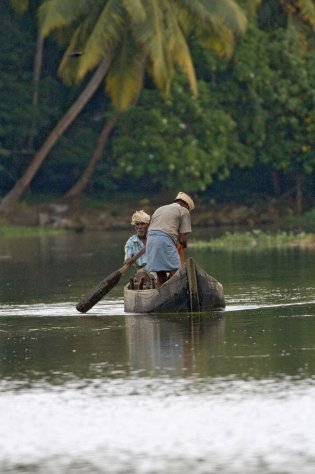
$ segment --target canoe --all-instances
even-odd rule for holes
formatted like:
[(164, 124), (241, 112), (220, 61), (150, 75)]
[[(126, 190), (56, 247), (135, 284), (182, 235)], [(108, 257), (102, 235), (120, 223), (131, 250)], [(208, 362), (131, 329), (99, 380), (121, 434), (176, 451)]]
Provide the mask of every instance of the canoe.
[(131, 289), (131, 285), (129, 282), (124, 288), (124, 311), (130, 313), (163, 313), (202, 312), (217, 309), (223, 309), (225, 305), (223, 286), (214, 278), (205, 272), (196, 262), (193, 258), (188, 258), (181, 268), (165, 283), (160, 288), (142, 289)]

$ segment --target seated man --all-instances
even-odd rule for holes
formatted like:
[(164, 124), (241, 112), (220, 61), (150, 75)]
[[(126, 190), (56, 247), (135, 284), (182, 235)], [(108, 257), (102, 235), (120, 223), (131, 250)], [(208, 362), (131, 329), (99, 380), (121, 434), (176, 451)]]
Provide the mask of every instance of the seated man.
[[(132, 216), (131, 224), (135, 226), (136, 234), (132, 235), (127, 241), (125, 245), (125, 259), (124, 263), (128, 263), (130, 260), (130, 258), (137, 254), (140, 250), (146, 246), (147, 236), (148, 229), (150, 221), (150, 217), (147, 213), (142, 210), (135, 212)], [(146, 253), (143, 253), (134, 264), (137, 269), (146, 269), (147, 262)]]

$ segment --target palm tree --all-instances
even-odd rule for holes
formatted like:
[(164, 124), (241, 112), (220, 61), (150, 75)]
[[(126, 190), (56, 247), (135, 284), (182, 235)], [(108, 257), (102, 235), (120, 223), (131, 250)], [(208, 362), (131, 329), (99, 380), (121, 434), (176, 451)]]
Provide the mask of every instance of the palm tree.
[(119, 115), (115, 115), (108, 121), (106, 121), (99, 136), (96, 146), (92, 155), (84, 171), (80, 177), (74, 185), (65, 193), (65, 197), (72, 197), (81, 195), (87, 187), (94, 172), (97, 164), (100, 160), (102, 156), (109, 136), (115, 125)]
[[(44, 0), (39, 10), (39, 14), (42, 36), (47, 36), (57, 30), (60, 35), (70, 39), (59, 68), (59, 73), (66, 83), (73, 84), (83, 80), (90, 71), (97, 69), (81, 94), (53, 130), (35, 155), (23, 175), (0, 203), (0, 211), (8, 212), (26, 190), (47, 155), (59, 138), (81, 111), (105, 77), (106, 91), (117, 110), (124, 111), (135, 101), (141, 90), (145, 70), (149, 73), (162, 94), (167, 95), (176, 70), (181, 70), (186, 77), (193, 93), (197, 94), (196, 76), (188, 43), (189, 36), (193, 34), (198, 42), (204, 47), (208, 47), (220, 54), (231, 55), (233, 48), (233, 33), (246, 31), (246, 17), (234, 0), (147, 0)], [(78, 60), (73, 61), (71, 55), (72, 51), (83, 51)]]
[[(32, 105), (32, 122), (30, 128), (30, 134), (27, 141), (28, 147), (29, 152), (32, 153), (33, 147), (34, 137), (36, 130), (36, 118), (39, 100), (39, 86), (41, 74), (42, 64), (43, 59), (44, 39), (39, 28), (38, 27), (36, 42), (36, 48), (34, 60), (33, 73), (32, 84), (33, 82)], [(12, 7), (18, 15), (23, 15), (26, 11), (30, 9), (30, 4), (29, 0), (9, 0)]]
[[(232, 31), (243, 31), (246, 23), (243, 15), (233, 2), (222, 2), (221, 7), (225, 5), (224, 9), (216, 11), (213, 4), (209, 10), (202, 7), (197, 1), (194, 6), (191, 2), (178, 2), (173, 5), (168, 1), (163, 1), (162, 10), (157, 10), (154, 2), (145, 3), (135, 12), (135, 4), (128, 2), (129, 9), (134, 15), (137, 28), (128, 28), (122, 36), (118, 52), (115, 58), (113, 67), (109, 73), (106, 81), (107, 91), (110, 96), (115, 107), (120, 111), (126, 110), (131, 104), (136, 102), (141, 90), (145, 71), (145, 67), (149, 68), (157, 86), (166, 96), (169, 92), (169, 88), (177, 64), (186, 75), (193, 93), (197, 94), (196, 78), (192, 60), (186, 38), (192, 31), (196, 31), (200, 41), (206, 46), (213, 48), (216, 53), (230, 55), (233, 47), (233, 38)], [(107, 139), (117, 120), (117, 115), (115, 119), (105, 124), (98, 141), (94, 152), (83, 173), (78, 180), (65, 195), (67, 197), (79, 195), (85, 190), (104, 151)], [(200, 26), (200, 19), (204, 19), (204, 26)], [(221, 19), (226, 14), (226, 25)], [(136, 59), (135, 64), (131, 63), (131, 59)], [(160, 36), (160, 42), (156, 41)]]

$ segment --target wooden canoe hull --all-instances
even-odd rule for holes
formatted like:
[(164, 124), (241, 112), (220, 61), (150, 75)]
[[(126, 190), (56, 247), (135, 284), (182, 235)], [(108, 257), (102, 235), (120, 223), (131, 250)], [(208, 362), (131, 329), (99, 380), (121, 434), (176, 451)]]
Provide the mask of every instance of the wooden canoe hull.
[(214, 278), (206, 273), (192, 258), (189, 258), (183, 266), (177, 271), (175, 275), (158, 289), (130, 290), (127, 284), (124, 288), (124, 308), (125, 312), (136, 313), (162, 313), (201, 312), (217, 309), (223, 309), (225, 306), (224, 294), (222, 285)]

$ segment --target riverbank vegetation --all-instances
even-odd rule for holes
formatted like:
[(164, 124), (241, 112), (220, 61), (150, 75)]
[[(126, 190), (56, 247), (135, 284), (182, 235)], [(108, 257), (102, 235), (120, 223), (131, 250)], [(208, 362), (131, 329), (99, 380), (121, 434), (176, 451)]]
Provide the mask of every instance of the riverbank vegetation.
[(38, 226), (6, 226), (0, 225), (0, 238), (15, 238), (34, 237), (38, 237), (55, 235), (59, 235), (65, 231), (61, 229), (56, 229)]
[[(254, 217), (248, 211), (242, 221), (248, 225), (270, 220), (275, 211), (292, 222), (308, 213), (314, 216), (315, 150), (315, 7), (313, 1), (293, 0), (235, 0), (216, 2), (160, 2), (157, 18), (150, 9), (151, 2), (138, 2), (128, 9), (129, 2), (94, 2), (4, 0), (0, 5), (0, 101), (0, 214), (14, 213), (17, 200), (39, 201), (49, 195), (59, 200), (86, 195), (91, 201), (131, 194), (138, 203), (143, 197), (164, 196), (167, 201), (176, 189), (191, 193), (202, 209), (223, 205), (256, 210)], [(170, 3), (178, 14), (170, 18)], [(216, 224), (216, 219), (211, 217), (209, 224)]]
[(259, 230), (251, 230), (253, 231), (235, 232), (226, 232), (223, 236), (209, 240), (192, 240), (189, 245), (190, 248), (205, 249), (243, 250), (246, 249), (264, 249), (296, 247), (315, 247), (315, 235), (311, 233), (299, 232), (298, 233), (283, 231), (271, 232), (267, 232)]

